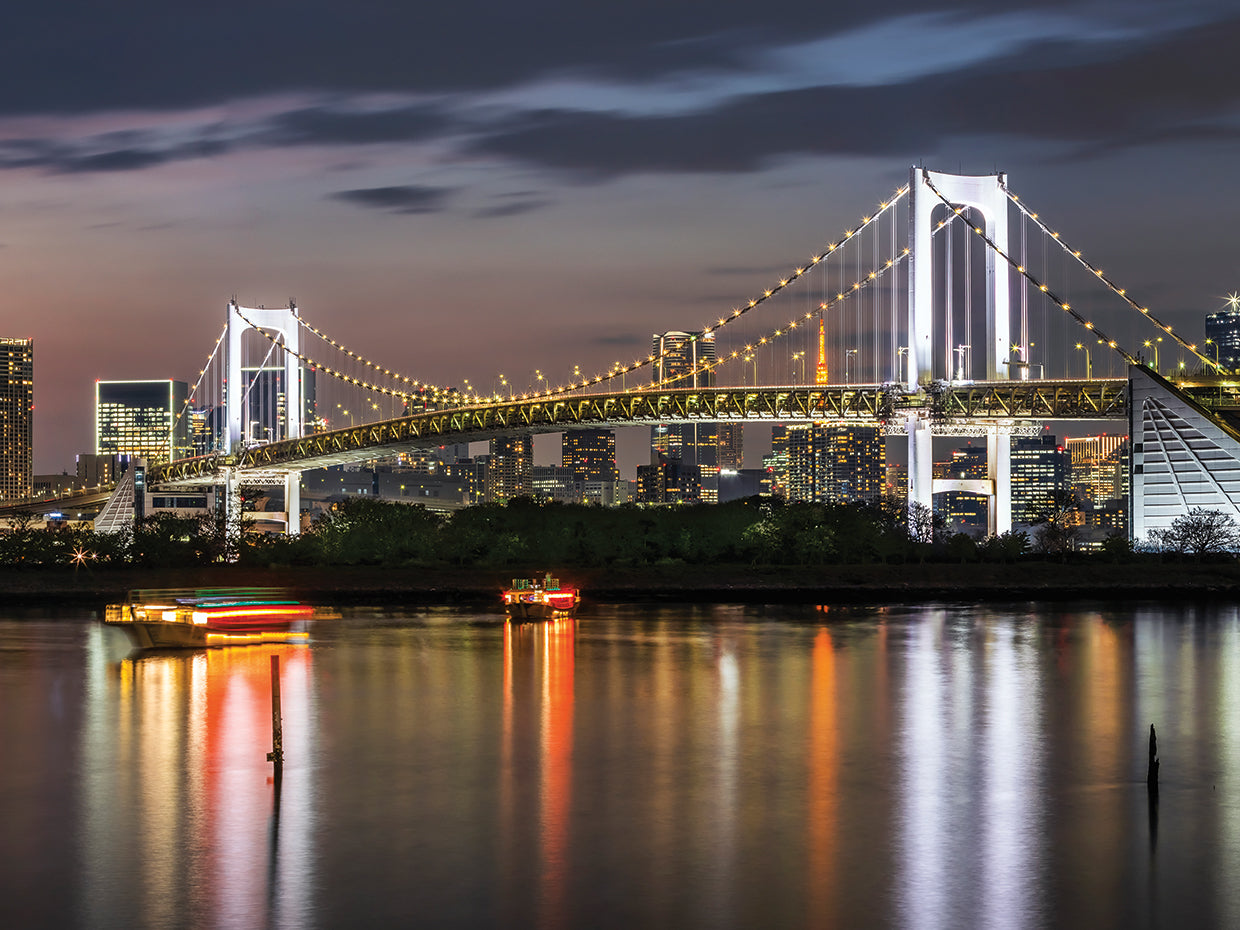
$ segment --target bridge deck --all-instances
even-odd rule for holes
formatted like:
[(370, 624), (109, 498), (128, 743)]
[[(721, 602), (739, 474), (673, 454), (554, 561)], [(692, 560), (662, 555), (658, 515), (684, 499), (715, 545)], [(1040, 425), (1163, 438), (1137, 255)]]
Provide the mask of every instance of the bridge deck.
[(170, 463), (152, 470), (151, 482), (185, 484), (215, 483), (221, 468), (230, 467), (245, 472), (289, 472), (389, 456), (421, 446), (470, 441), (520, 433), (656, 424), (682, 421), (882, 423), (915, 410), (946, 420), (1115, 419), (1127, 417), (1128, 379), (1093, 379), (1081, 381), (1020, 381), (941, 383), (911, 394), (895, 384), (828, 385), (642, 390), (505, 401), (444, 409), (249, 448), (235, 456), (209, 456)]

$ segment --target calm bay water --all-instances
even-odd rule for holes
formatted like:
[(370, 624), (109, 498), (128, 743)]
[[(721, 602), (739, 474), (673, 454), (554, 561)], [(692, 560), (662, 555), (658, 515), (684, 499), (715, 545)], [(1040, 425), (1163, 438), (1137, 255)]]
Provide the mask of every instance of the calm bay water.
[[(72, 609), (25, 616), (0, 611), (0, 926), (163, 927), (841, 927), (1240, 926), (1240, 611), (1231, 606), (935, 607), (838, 610), (712, 606), (596, 606), (578, 620), (508, 627), (499, 616), (450, 610), (351, 613), (315, 628), (313, 644), (129, 657), (121, 635)], [(271, 653), (281, 655), (286, 764), (278, 795), (269, 775)], [(1159, 806), (1151, 809), (1145, 783), (1149, 723), (1156, 724), (1163, 763)]]

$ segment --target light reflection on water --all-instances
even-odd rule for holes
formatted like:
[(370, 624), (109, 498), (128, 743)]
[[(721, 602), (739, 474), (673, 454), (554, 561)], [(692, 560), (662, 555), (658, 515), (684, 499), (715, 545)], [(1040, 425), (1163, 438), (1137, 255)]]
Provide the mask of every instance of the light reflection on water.
[[(0, 876), (0, 925), (308, 927), (421, 923), (434, 926), (649, 927), (864, 926), (968, 927), (1236, 925), (1240, 918), (1240, 624), (1234, 607), (805, 609), (710, 606), (600, 607), (576, 620), (509, 626), (495, 616), (452, 611), (358, 612), (316, 629), (313, 644), (126, 656), (115, 633), (80, 617), (0, 618)], [(285, 761), (279, 793), (270, 776), (270, 655), (280, 655)], [(1157, 724), (1163, 764), (1159, 808), (1150, 809), (1144, 781), (1149, 723)]]

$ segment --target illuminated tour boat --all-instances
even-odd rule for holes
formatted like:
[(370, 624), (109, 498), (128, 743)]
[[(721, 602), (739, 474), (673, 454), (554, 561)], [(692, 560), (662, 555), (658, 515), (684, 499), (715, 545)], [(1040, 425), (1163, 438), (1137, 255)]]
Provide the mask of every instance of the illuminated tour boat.
[(192, 648), (308, 641), (307, 622), (316, 611), (313, 606), (302, 604), (275, 589), (149, 589), (131, 592), (126, 603), (106, 606), (104, 623), (123, 629), (136, 648)]
[(510, 620), (539, 620), (570, 616), (580, 603), (580, 592), (575, 588), (561, 586), (558, 579), (547, 573), (543, 579), (513, 579), (510, 587), (501, 592), (506, 612)]

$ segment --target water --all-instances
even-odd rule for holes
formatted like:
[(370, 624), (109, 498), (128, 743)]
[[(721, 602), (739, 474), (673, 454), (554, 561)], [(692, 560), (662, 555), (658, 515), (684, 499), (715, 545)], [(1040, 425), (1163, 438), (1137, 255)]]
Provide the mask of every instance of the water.
[[(120, 636), (71, 608), (30, 617), (0, 612), (0, 926), (165, 927), (843, 927), (1240, 926), (1240, 615), (1234, 607), (938, 607), (838, 610), (714, 606), (598, 607), (574, 621), (507, 627), (498, 616), (453, 611), (357, 612), (317, 628), (313, 644), (128, 657)], [(281, 655), (286, 764), (278, 796), (270, 774), (270, 656)], [(1150, 808), (1145, 781), (1149, 723), (1157, 725), (1163, 763), (1159, 807)]]

